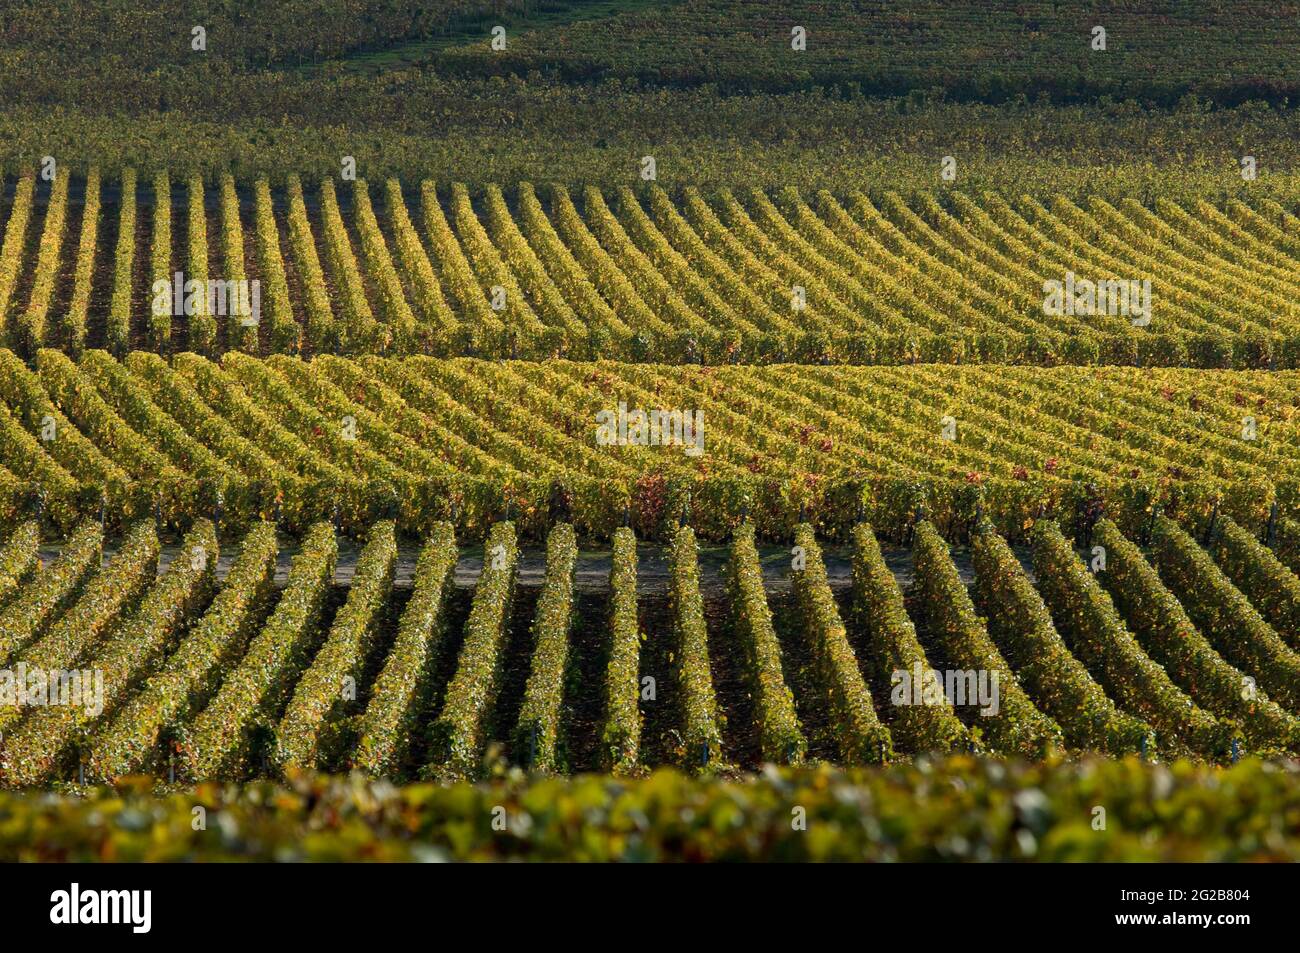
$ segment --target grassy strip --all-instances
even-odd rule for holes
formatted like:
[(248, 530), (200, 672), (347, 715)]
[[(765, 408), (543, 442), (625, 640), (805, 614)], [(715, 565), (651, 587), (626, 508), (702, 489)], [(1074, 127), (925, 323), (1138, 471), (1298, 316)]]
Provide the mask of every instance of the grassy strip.
[(565, 674), (569, 650), (569, 636), (574, 620), (574, 594), (577, 553), (576, 537), (571, 524), (563, 523), (555, 526), (548, 535), (544, 584), (537, 604), (532, 629), (533, 653), (530, 672), (512, 744), (515, 757), (536, 771), (553, 772), (565, 768), (559, 733)]
[(832, 725), (841, 757), (845, 762), (857, 764), (887, 761), (893, 752), (892, 735), (879, 719), (850, 643), (827, 579), (823, 559), (811, 525), (803, 522), (795, 533), (795, 548), (802, 551), (803, 566), (792, 571), (793, 588), (802, 613), (818, 679), (830, 706)]
[(1138, 716), (1158, 731), (1158, 748), (1169, 754), (1183, 754), (1189, 751), (1214, 758), (1226, 758), (1238, 733), (1235, 725), (1221, 722), (1202, 709), (1175, 685), (1163, 668), (1147, 655), (1124, 623), (1106, 591), (1098, 584), (1054, 522), (1044, 520), (1035, 525), (1033, 563), (1040, 591), (1069, 646), (1122, 709)]
[(247, 533), (222, 588), (206, 612), (185, 635), (176, 651), (111, 720), (99, 727), (88, 748), (87, 776), (103, 780), (159, 768), (162, 745), (170, 733), (211, 697), (227, 666), (232, 664), (246, 646), (272, 597), (278, 547), (273, 524), (262, 522)]
[(436, 523), (418, 559), (413, 582), (413, 594), (402, 615), (392, 652), (377, 678), (360, 725), (358, 745), (352, 757), (353, 766), (375, 777), (394, 777), (402, 770), (420, 719), (429, 700), (429, 676), (444, 646), (447, 628), (446, 604), (454, 586), (454, 571), (458, 556), (453, 526), (447, 522)]
[(444, 778), (475, 777), (480, 772), (487, 720), (495, 700), (500, 680), (501, 655), (513, 600), (518, 557), (517, 539), (514, 524), (508, 521), (494, 524), (485, 543), (483, 567), (474, 595), (456, 671), (447, 689), (442, 710), (432, 727), (430, 738), (432, 762), (423, 769), (426, 775)]
[(721, 758), (722, 744), (718, 711), (708, 656), (708, 637), (699, 585), (698, 546), (694, 531), (684, 524), (674, 534), (669, 553), (669, 601), (676, 657), (682, 725), (681, 744), (678, 755), (683, 766), (706, 765)]
[(611, 566), (610, 654), (606, 675), (606, 718), (602, 732), (602, 745), (607, 769), (613, 774), (625, 775), (633, 771), (638, 763), (642, 722), (639, 706), (640, 691), (639, 670), (640, 647), (642, 639), (638, 614), (637, 583), (637, 545), (633, 530), (621, 526), (613, 535)]
[(237, 667), (230, 671), (211, 703), (198, 715), (180, 739), (182, 772), (192, 780), (244, 776), (256, 754), (258, 729), (267, 727), (265, 719), (274, 718), (316, 642), (319, 624), (334, 575), (337, 558), (337, 544), (331, 524), (321, 522), (311, 528), (299, 554), (293, 558), (287, 582), (277, 606)]
[(1145, 745), (1154, 751), (1156, 737), (1150, 726), (1118, 709), (1080, 661), (1070, 651), (1053, 624), (1051, 615), (1006, 541), (993, 531), (977, 534), (972, 545), (975, 570), (975, 605), (987, 617), (989, 631), (1015, 670), (1020, 681), (1037, 706), (1060, 725), (1070, 747), (1119, 755), (1140, 752)]
[[(886, 564), (871, 526), (863, 523), (853, 529), (854, 550), (852, 564), (853, 587), (851, 625), (859, 633), (872, 689), (883, 699), (897, 681), (896, 674), (905, 672), (914, 677), (917, 665), (924, 674), (932, 670), (905, 607), (904, 598), (893, 573)], [(966, 751), (971, 743), (970, 736), (946, 698), (936, 705), (896, 705), (889, 728), (894, 742), (899, 749), (914, 753), (933, 751)]]
[(345, 603), (335, 617), (325, 642), (301, 678), (277, 731), (276, 764), (281, 771), (296, 768), (326, 769), (334, 764), (344, 748), (346, 709), (356, 700), (359, 683), (372, 648), (374, 636), (392, 590), (397, 554), (394, 522), (383, 521), (375, 525), (359, 557)]
[[(172, 560), (162, 578), (147, 591), (134, 615), (88, 663), (92, 672), (96, 698), (71, 699), (70, 703), (35, 708), (16, 730), (5, 739), (0, 762), (7, 785), (24, 786), (46, 783), (68, 767), (66, 760), (84, 746), (93, 724), (106, 713), (111, 715), (159, 659), (190, 618), (207, 606), (213, 592), (219, 551), (214, 525), (206, 519), (198, 521), (182, 542), (182, 551)], [(92, 691), (83, 675), (82, 692)]]
[(1281, 638), (1192, 537), (1170, 519), (1162, 516), (1156, 519), (1152, 536), (1152, 556), (1161, 578), (1182, 605), (1193, 622), (1225, 660), (1256, 680), (1273, 699), (1293, 714), (1300, 711), (1300, 655), (1290, 649)]
[(1155, 661), (1162, 665), (1195, 702), (1218, 716), (1238, 721), (1253, 749), (1283, 748), (1296, 750), (1300, 743), (1300, 721), (1251, 686), (1241, 672), (1227, 663), (1200, 633), (1172, 593), (1161, 582), (1159, 576), (1134, 543), (1127, 539), (1111, 521), (1102, 519), (1094, 530), (1094, 540), (1106, 550), (1106, 569), (1096, 575), (1142, 645)]
[[(998, 711), (987, 714), (974, 698), (966, 701), (979, 715), (971, 719), (971, 733), (997, 751), (1036, 758), (1063, 744), (1061, 727), (1037, 709), (1021, 687), (975, 610), (945, 542), (930, 522), (922, 521), (916, 527), (914, 554), (916, 584), (929, 638), (939, 646), (949, 664), (985, 677), (991, 688), (995, 674)], [(914, 695), (922, 689), (912, 685)], [(949, 698), (955, 704), (961, 699)]]
[(772, 621), (772, 614), (768, 604), (752, 524), (747, 522), (736, 531), (726, 571), (733, 629), (744, 653), (750, 690), (754, 699), (760, 737), (760, 749), (764, 761), (776, 763), (800, 763), (806, 754), (807, 744), (799, 725), (792, 693), (784, 678), (780, 645)]

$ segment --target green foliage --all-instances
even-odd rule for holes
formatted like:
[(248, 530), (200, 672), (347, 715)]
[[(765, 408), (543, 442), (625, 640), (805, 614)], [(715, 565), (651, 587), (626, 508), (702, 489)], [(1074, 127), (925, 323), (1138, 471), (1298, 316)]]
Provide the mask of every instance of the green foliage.
[[(292, 784), (202, 785), (191, 791), (152, 793), (147, 787), (87, 788), (73, 795), (0, 792), (0, 859), (11, 861), (355, 860), (740, 861), (948, 861), (1275, 862), (1300, 860), (1300, 841), (1293, 827), (1276, 821), (1300, 812), (1300, 788), (1294, 763), (1246, 760), (1230, 768), (1216, 769), (1180, 761), (1168, 766), (1098, 759), (1032, 764), (956, 756), (876, 769), (784, 768), (741, 779), (690, 777), (665, 769), (639, 781), (589, 775), (573, 778), (511, 778), (478, 785), (375, 785), (362, 778), (303, 777)], [(191, 822), (195, 805), (226, 820), (196, 832)], [(1105, 791), (1105, 836), (1092, 829), (1098, 793)], [(494, 808), (503, 806), (510, 822), (504, 831), (493, 828)], [(796, 830), (790, 821), (797, 807), (806, 814), (807, 830)]]
[(1290, 648), (1192, 537), (1172, 520), (1162, 516), (1155, 520), (1152, 537), (1152, 556), (1162, 580), (1177, 598), (1192, 621), (1227, 662), (1253, 678), (1279, 704), (1293, 714), (1300, 712), (1300, 655)]
[(1189, 750), (1210, 758), (1227, 759), (1238, 732), (1234, 724), (1219, 721), (1196, 704), (1176, 686), (1164, 669), (1145, 652), (1123, 622), (1110, 597), (1084, 565), (1054, 522), (1044, 521), (1034, 527), (1034, 568), (1040, 592), (1068, 646), (1122, 709), (1143, 719), (1156, 730), (1159, 749), (1175, 755)]
[[(1027, 696), (976, 612), (968, 593), (957, 572), (947, 544), (929, 521), (922, 521), (917, 524), (913, 549), (917, 595), (927, 637), (940, 647), (949, 665), (961, 670), (985, 674), (991, 686), (996, 672), (997, 711), (984, 716), (983, 711), (965, 720), (974, 735), (995, 751), (1038, 758), (1062, 746), (1062, 730), (1051, 718), (1041, 713)], [(966, 703), (978, 709), (978, 704), (968, 698)], [(912, 686), (913, 694), (920, 693), (921, 686)]]
[(698, 549), (695, 533), (689, 525), (682, 525), (673, 535), (669, 553), (669, 611), (671, 615), (678, 696), (676, 700), (682, 719), (682, 734), (676, 757), (683, 767), (707, 766), (722, 759), (722, 743), (717, 702), (710, 668), (707, 630), (699, 584)]
[(1061, 726), (1069, 746), (1119, 756), (1141, 752), (1145, 747), (1154, 751), (1156, 738), (1150, 727), (1120, 710), (1069, 649), (1054, 626), (1049, 612), (1004, 538), (990, 531), (973, 536), (972, 551), (975, 568), (975, 604), (987, 616), (989, 631), (1035, 704)]
[(190, 627), (166, 663), (140, 687), (139, 691), (107, 723), (100, 725), (87, 747), (87, 776), (104, 781), (125, 775), (157, 770), (164, 761), (164, 743), (171, 749), (176, 730), (209, 701), (229, 668), (234, 666), (263, 618), (273, 594), (277, 551), (276, 533), (273, 524), (259, 522), (246, 535), (219, 593), (201, 617)]
[(804, 627), (814, 663), (819, 689), (826, 696), (832, 715), (832, 726), (841, 759), (852, 764), (888, 762), (893, 753), (893, 742), (889, 731), (878, 718), (870, 692), (863, 678), (827, 579), (825, 565), (811, 524), (800, 524), (795, 535), (795, 549), (801, 551), (802, 567), (796, 565), (791, 574), (795, 595), (804, 619)]
[(640, 690), (639, 666), (642, 637), (639, 621), (637, 590), (637, 542), (633, 531), (626, 526), (613, 531), (610, 585), (610, 653), (605, 678), (606, 716), (601, 735), (602, 747), (608, 770), (614, 775), (627, 775), (638, 763), (642, 722), (639, 706)]
[(391, 592), (396, 567), (397, 551), (394, 523), (385, 520), (374, 526), (358, 559), (346, 601), (334, 617), (328, 636), (299, 681), (277, 730), (275, 758), (278, 770), (327, 769), (336, 764), (352, 739), (343, 738), (348, 711), (356, 708), (360, 683)]
[(513, 736), (513, 751), (515, 758), (531, 769), (540, 772), (551, 772), (564, 769), (563, 739), (559, 736), (567, 661), (569, 656), (569, 636), (574, 620), (574, 589), (578, 548), (572, 525), (560, 523), (551, 530), (547, 540), (545, 577), (532, 624), (533, 655), (523, 701)]
[(458, 552), (453, 527), (445, 522), (436, 524), (418, 558), (413, 581), (413, 593), (399, 621), (397, 637), (385, 665), (377, 677), (358, 731), (359, 740), (352, 761), (354, 766), (376, 777), (394, 777), (402, 770), (430, 698), (429, 679), (434, 665), (446, 649), (448, 624), (447, 602), (454, 585), (454, 573)]
[(749, 688), (754, 700), (759, 729), (761, 754), (765, 761), (776, 763), (799, 763), (806, 753), (807, 745), (797, 719), (793, 695), (784, 678), (780, 643), (774, 630), (752, 525), (747, 522), (737, 529), (726, 570), (726, 576), (732, 615), (731, 624), (737, 641), (744, 655)]
[(484, 545), (483, 565), (476, 588), (455, 673), (446, 691), (442, 709), (430, 730), (430, 764), (425, 767), (424, 774), (444, 779), (475, 778), (481, 772), (487, 723), (500, 686), (502, 652), (513, 603), (518, 557), (517, 536), (513, 522), (503, 521), (493, 526)]
[(259, 754), (269, 757), (269, 729), (319, 641), (319, 626), (335, 571), (338, 549), (332, 525), (322, 522), (311, 529), (290, 566), (289, 577), (272, 614), (250, 644), (247, 653), (225, 677), (218, 692), (181, 735), (179, 774), (197, 780), (221, 777), (243, 777), (258, 765), (251, 763)]

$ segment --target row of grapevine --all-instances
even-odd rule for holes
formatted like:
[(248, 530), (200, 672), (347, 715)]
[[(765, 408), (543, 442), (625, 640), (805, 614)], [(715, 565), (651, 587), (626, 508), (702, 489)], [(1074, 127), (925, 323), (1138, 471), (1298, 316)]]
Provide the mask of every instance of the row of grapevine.
[[(923, 521), (917, 524), (913, 552), (920, 610), (927, 637), (939, 646), (955, 672), (976, 673), (976, 689), (981, 676), (987, 680), (986, 696), (996, 699), (996, 706), (971, 697), (971, 688), (967, 681), (965, 705), (975, 712), (966, 723), (977, 740), (984, 742), (994, 751), (1038, 758), (1062, 745), (1062, 730), (1052, 719), (1038, 710), (1024, 691), (978, 615), (952, 561), (948, 546), (931, 523)], [(913, 685), (913, 695), (921, 689)]]
[(433, 668), (447, 649), (448, 629), (447, 608), (458, 551), (452, 526), (444, 521), (435, 526), (418, 559), (413, 580), (413, 593), (400, 620), (394, 645), (376, 680), (358, 731), (358, 741), (352, 764), (376, 777), (398, 774), (411, 752), (411, 741), (431, 704), (429, 680)]
[[(191, 617), (205, 608), (213, 593), (218, 552), (215, 529), (211, 521), (200, 520), (183, 539), (180, 554), (172, 560), (163, 576), (150, 586), (134, 613), (87, 662), (87, 672), (93, 671), (94, 686), (82, 685), (83, 698), (34, 709), (18, 728), (5, 736), (0, 758), (7, 783), (23, 786), (47, 782), (56, 776), (66, 757), (80, 753), (77, 749), (98, 719), (114, 713), (165, 653), (174, 637)], [(68, 664), (77, 657), (69, 653)]]
[[(172, 256), (172, 219), (171, 184), (167, 171), (160, 171), (154, 178), (154, 208), (150, 270), (150, 301), (147, 323), (147, 335), (151, 348), (165, 351), (171, 340), (174, 304)], [(188, 270), (192, 279), (202, 280), (206, 278), (206, 235), (201, 231), (196, 234), (194, 229), (206, 226), (201, 194), (197, 194), (192, 183), (189, 223), (191, 259)], [(202, 247), (203, 263), (198, 263), (193, 259)], [(190, 345), (202, 350), (202, 342), (192, 339)], [(155, 289), (166, 288), (167, 294), (155, 296)]]
[(795, 533), (795, 557), (803, 562), (792, 572), (792, 580), (814, 663), (816, 682), (827, 699), (832, 717), (832, 728), (841, 759), (848, 763), (880, 763), (889, 760), (893, 752), (891, 733), (879, 720), (869, 691), (859, 668), (827, 579), (824, 562), (811, 525), (803, 523)]
[(773, 625), (752, 525), (746, 523), (738, 529), (733, 540), (727, 570), (727, 579), (732, 615), (731, 625), (743, 653), (759, 726), (760, 747), (764, 760), (779, 763), (799, 763), (806, 753), (807, 743), (799, 725), (792, 692), (786, 683), (783, 671), (781, 647)]
[(356, 701), (363, 674), (393, 583), (397, 553), (394, 523), (387, 521), (375, 525), (359, 557), (346, 602), (336, 614), (325, 641), (298, 682), (285, 713), (276, 730), (276, 762), (278, 769), (327, 769), (338, 762), (344, 750), (350, 746), (345, 736), (346, 710)]
[(1170, 753), (1186, 748), (1207, 757), (1225, 758), (1238, 736), (1236, 726), (1219, 720), (1200, 708), (1174, 684), (1166, 671), (1144, 651), (1115, 608), (1111, 598), (1082, 563), (1056, 524), (1046, 522), (1035, 527), (1034, 568), (1043, 597), (1074, 652), (1122, 708), (1140, 716), (1157, 731), (1157, 743)]
[(637, 586), (637, 548), (635, 535), (630, 528), (622, 527), (615, 531), (612, 542), (610, 583), (611, 595), (609, 624), (610, 649), (605, 682), (606, 714), (601, 737), (605, 766), (614, 774), (628, 774), (635, 768), (639, 758), (642, 723), (639, 702), (641, 691), (639, 668), (642, 637), (639, 620)]
[(1223, 660), (1193, 624), (1182, 606), (1167, 588), (1136, 545), (1122, 535), (1109, 519), (1098, 522), (1094, 537), (1106, 554), (1105, 569), (1096, 574), (1143, 648), (1197, 704), (1221, 718), (1237, 721), (1253, 750), (1293, 747), (1300, 738), (1300, 720), (1283, 710), (1260, 689), (1251, 687), (1247, 677)]
[(34, 177), (24, 176), (18, 181), (0, 249), (0, 328), (4, 329), (8, 338), (9, 312), (19, 275), (25, 261), (27, 228), (33, 211), (35, 187)]
[[(878, 540), (868, 524), (860, 524), (854, 529), (853, 576), (851, 618), (861, 662), (869, 672), (869, 688), (880, 700), (889, 697), (901, 673), (914, 680), (919, 665), (922, 678), (927, 678), (932, 668), (906, 610), (903, 594), (894, 575), (886, 565)], [(971, 742), (968, 732), (957, 717), (949, 700), (945, 697), (932, 704), (893, 706), (889, 723), (891, 736), (897, 750), (911, 752), (967, 750)]]
[(486, 722), (499, 688), (503, 644), (513, 602), (518, 556), (517, 536), (513, 524), (501, 521), (493, 526), (484, 545), (482, 573), (475, 591), (455, 674), (447, 688), (441, 711), (432, 726), (430, 736), (431, 761), (425, 772), (440, 777), (473, 777), (477, 775), (485, 741)]
[(710, 666), (707, 629), (699, 586), (698, 545), (693, 529), (684, 525), (674, 533), (669, 554), (669, 576), (668, 595), (672, 632), (677, 704), (680, 710), (682, 730), (676, 757), (684, 765), (707, 765), (722, 759), (722, 743), (718, 708)]
[[(309, 363), (280, 354), (264, 360), (233, 351), (216, 364), (186, 352), (171, 360), (135, 353), (123, 363), (92, 349), (76, 365), (57, 350), (42, 349), (34, 373), (12, 352), (0, 350), (0, 422), (0, 464), (21, 479), (63, 529), (97, 511), (102, 494), (115, 524), (158, 507), (170, 522), (222, 500), (231, 521), (282, 515), (296, 529), (335, 513), (352, 526), (396, 516), (404, 528), (426, 533), (439, 518), (479, 534), (510, 505), (530, 537), (546, 530), (558, 495), (578, 532), (606, 536), (628, 516), (643, 535), (665, 537), (684, 511), (699, 533), (726, 538), (752, 511), (757, 533), (773, 538), (793, 533), (800, 511), (814, 515), (823, 534), (846, 536), (859, 515), (893, 538), (906, 534), (918, 505), (963, 538), (980, 510), (1013, 538), (1039, 515), (1068, 520), (1100, 500), (1125, 532), (1144, 529), (1153, 505), (1202, 526), (1216, 505), (1244, 527), (1260, 532), (1276, 502), (1282, 527), (1300, 499), (1300, 482), (1286, 476), (1300, 459), (1300, 445), (1289, 408), (1298, 391), (1295, 375), (1119, 369), (759, 367), (657, 368), (637, 364), (507, 363), (458, 360), (319, 357)], [(668, 443), (601, 441), (601, 415), (610, 414), (615, 439), (619, 404), (636, 413), (670, 406)]]
[(87, 332), (87, 325), (93, 282), (101, 215), (101, 180), (98, 168), (91, 168), (85, 183), (81, 227), (77, 248), (73, 287), (67, 309), (61, 320), (61, 328), (57, 339), (74, 359), (79, 358), (84, 349)]
[(5, 606), (29, 581), (41, 563), (38, 551), (40, 540), (40, 526), (35, 520), (28, 520), (15, 527), (8, 535), (0, 549), (0, 607)]
[(18, 317), (9, 337), (17, 349), (29, 355), (46, 342), (48, 317), (60, 268), (60, 256), (64, 238), (68, 205), (69, 175), (57, 179), (52, 188), (39, 242), (33, 280), (26, 307)]
[(245, 534), (238, 556), (229, 570), (222, 589), (195, 625), (189, 630), (163, 666), (142, 685), (139, 692), (109, 721), (100, 726), (90, 741), (86, 756), (87, 774), (94, 779), (105, 781), (120, 776), (156, 770), (163, 761), (163, 745), (176, 742), (179, 728), (211, 698), (227, 669), (241, 656), (272, 598), (277, 550), (274, 526), (262, 522)]
[(545, 577), (532, 624), (533, 653), (522, 705), (512, 739), (514, 758), (534, 770), (548, 772), (558, 770), (564, 763), (564, 740), (560, 734), (566, 667), (569, 657), (570, 632), (574, 621), (575, 575), (578, 551), (576, 537), (570, 524), (559, 524), (550, 531), (547, 542)]
[(216, 695), (186, 727), (180, 738), (182, 774), (194, 780), (245, 775), (259, 766), (253, 762), (259, 753), (269, 757), (267, 735), (318, 641), (320, 624), (335, 571), (338, 547), (332, 527), (324, 522), (313, 527), (291, 565), (287, 582), (270, 617), (252, 640), (240, 662), (226, 674)]

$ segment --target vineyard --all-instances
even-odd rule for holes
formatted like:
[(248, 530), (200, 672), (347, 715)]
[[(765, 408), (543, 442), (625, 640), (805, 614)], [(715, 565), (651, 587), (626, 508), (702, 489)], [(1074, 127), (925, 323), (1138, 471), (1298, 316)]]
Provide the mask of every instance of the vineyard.
[(994, 3), (690, 0), (258, 0), (244, 2), (13, 1), (0, 10), (0, 860), (1297, 860), (1300, 844), (1300, 190), (1296, 4)]
[[(1153, 520), (1146, 549), (1104, 517), (1089, 529), (1102, 562), (1085, 563), (1054, 521), (1039, 521), (1024, 548), (1014, 549), (986, 523), (976, 530), (958, 562), (932, 522), (917, 522), (909, 547), (883, 546), (869, 524), (858, 523), (848, 544), (834, 547), (835, 586), (811, 524), (797, 527), (791, 549), (759, 552), (751, 524), (739, 526), (721, 564), (702, 567), (695, 531), (682, 525), (662, 549), (640, 546), (631, 528), (616, 529), (602, 583), (577, 587), (578, 551), (572, 526), (558, 522), (547, 536), (539, 580), (521, 582), (524, 554), (513, 522), (495, 522), (481, 545), (463, 547), (447, 522), (432, 527), (404, 584), (396, 585), (399, 539), (391, 520), (369, 526), (345, 588), (335, 585), (340, 545), (329, 523), (312, 525), (278, 584), (278, 539), (273, 523), (254, 524), (222, 564), (214, 523), (198, 519), (166, 555), (151, 519), (135, 523), (106, 562), (100, 524), (84, 522), (45, 566), (35, 522), (22, 523), (4, 542), (3, 656), (11, 674), (0, 716), (0, 765), (10, 787), (148, 774), (198, 782), (352, 769), (387, 778), (476, 779), (514, 763), (541, 773), (608, 771), (631, 776), (658, 765), (725, 773), (776, 763), (881, 764), (930, 752), (976, 752), (1038, 759), (1086, 751), (1227, 763), (1246, 755), (1300, 752), (1300, 584), (1293, 555), (1267, 546), (1222, 514), (1202, 539), (1164, 515)], [(999, 686), (991, 698), (945, 690), (937, 673), (994, 672)], [(56, 699), (79, 687), (46, 672), (94, 672), (103, 681), (94, 708)]]
[[(0, 329), (8, 346), (29, 358), (41, 347), (104, 348), (121, 357), (127, 350), (323, 354), (375, 353), (719, 364), (840, 363), (887, 365), (928, 362), (1276, 368), (1300, 365), (1300, 251), (1295, 216), (1274, 200), (1143, 204), (1135, 200), (971, 196), (959, 190), (919, 195), (779, 191), (725, 190), (709, 198), (690, 186), (674, 194), (656, 185), (612, 190), (489, 186), (476, 196), (463, 185), (406, 187), (393, 178), (372, 190), (365, 180), (310, 189), (295, 177), (274, 191), (265, 178), (242, 187), (228, 173), (214, 186), (160, 172), (146, 182), (129, 169), (119, 180), (59, 178), (51, 188), (28, 176), (12, 181), (0, 250)], [(193, 295), (184, 282), (222, 282), (220, 300)], [(234, 287), (257, 280), (258, 300), (235, 300)], [(1092, 304), (1074, 307), (1087, 281)]]

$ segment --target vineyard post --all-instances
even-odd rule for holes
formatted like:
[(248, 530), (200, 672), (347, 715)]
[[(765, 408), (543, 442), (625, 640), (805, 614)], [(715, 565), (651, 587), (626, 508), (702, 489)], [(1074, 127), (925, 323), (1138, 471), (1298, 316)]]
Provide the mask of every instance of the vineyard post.
[(1279, 509), (1278, 504), (1275, 499), (1271, 504), (1269, 517), (1266, 530), (1266, 544), (1270, 549), (1274, 547), (1276, 539), (1276, 522)]
[(1216, 499), (1209, 518), (1205, 532), (1203, 541), (1203, 545), (1207, 546), (1210, 544), (1217, 520), (1219, 508), (1219, 501)]

